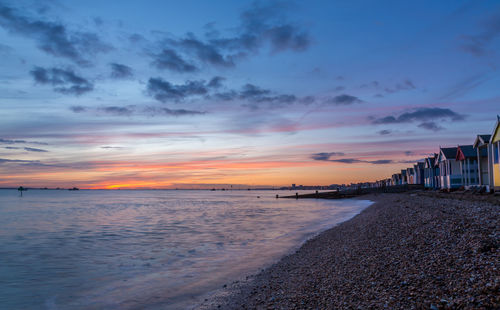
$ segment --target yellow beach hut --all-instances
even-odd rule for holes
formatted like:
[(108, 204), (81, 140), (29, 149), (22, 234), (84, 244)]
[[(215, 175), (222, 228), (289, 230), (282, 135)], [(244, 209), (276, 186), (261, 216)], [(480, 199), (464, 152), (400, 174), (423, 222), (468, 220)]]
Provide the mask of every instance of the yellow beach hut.
[(491, 152), (490, 156), (492, 163), (492, 168), (493, 180), (494, 184), (493, 189), (495, 191), (500, 191), (500, 165), (499, 161), (500, 153), (500, 116), (497, 115), (497, 121), (491, 136), (490, 144), (491, 144), (490, 150)]

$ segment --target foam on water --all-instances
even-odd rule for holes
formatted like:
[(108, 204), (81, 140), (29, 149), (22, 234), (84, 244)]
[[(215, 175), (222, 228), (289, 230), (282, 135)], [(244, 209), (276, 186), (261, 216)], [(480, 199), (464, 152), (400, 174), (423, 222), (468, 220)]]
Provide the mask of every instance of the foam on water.
[(352, 200), (310, 200), (274, 199), (275, 194), (290, 194), (290, 192), (262, 191), (86, 191), (29, 190), (21, 198), (15, 190), (0, 190), (0, 303), (3, 309), (149, 309), (184, 308), (201, 296), (244, 274), (255, 272), (293, 250), (309, 237), (340, 222), (347, 220), (369, 205), (370, 201)]

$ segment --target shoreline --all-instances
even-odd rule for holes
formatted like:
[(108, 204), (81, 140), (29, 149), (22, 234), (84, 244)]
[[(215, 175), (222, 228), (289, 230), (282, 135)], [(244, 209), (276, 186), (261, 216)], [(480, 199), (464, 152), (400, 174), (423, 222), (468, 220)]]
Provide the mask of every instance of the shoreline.
[(200, 304), (192, 309), (318, 309), (379, 308), (402, 309), (498, 308), (500, 304), (500, 286), (498, 245), (500, 237), (499, 225), (499, 207), (489, 203), (455, 199), (444, 199), (411, 193), (398, 194), (372, 194), (360, 196), (354, 199), (372, 200), (373, 204), (354, 217), (333, 227), (306, 241), (296, 252), (283, 257), (276, 263), (258, 273), (234, 282), (211, 294)]

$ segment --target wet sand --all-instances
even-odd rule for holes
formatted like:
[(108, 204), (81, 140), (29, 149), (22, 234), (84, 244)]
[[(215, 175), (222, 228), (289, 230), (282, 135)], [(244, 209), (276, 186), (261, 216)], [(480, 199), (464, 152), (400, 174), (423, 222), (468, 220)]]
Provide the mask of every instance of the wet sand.
[(471, 200), (450, 199), (413, 193), (368, 195), (359, 198), (373, 200), (374, 204), (352, 219), (322, 233), (304, 244), (299, 250), (259, 273), (228, 285), (205, 299), (196, 309), (500, 309), (500, 264), (498, 247), (500, 243), (499, 206), (486, 202), (475, 202)]

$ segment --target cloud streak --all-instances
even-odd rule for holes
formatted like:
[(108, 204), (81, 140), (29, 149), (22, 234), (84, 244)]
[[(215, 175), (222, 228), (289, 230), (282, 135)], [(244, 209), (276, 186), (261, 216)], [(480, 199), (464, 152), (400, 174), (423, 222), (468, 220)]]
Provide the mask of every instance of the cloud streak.
[(403, 113), (398, 116), (394, 116), (390, 115), (372, 120), (372, 124), (395, 124), (417, 122), (421, 122), (418, 127), (429, 130), (435, 131), (443, 129), (434, 122), (438, 120), (462, 121), (465, 119), (465, 115), (463, 115), (446, 108), (419, 108), (412, 111)]
[(85, 93), (92, 91), (94, 88), (93, 84), (88, 80), (74, 73), (71, 69), (49, 68), (35, 67), (30, 73), (33, 77), (36, 83), (46, 85), (52, 85), (54, 91), (64, 94), (79, 96)]
[(110, 63), (110, 66), (112, 70), (111, 75), (112, 78), (117, 79), (125, 79), (133, 77), (133, 69), (123, 64), (115, 63)]
[(13, 8), (0, 4), (0, 26), (12, 33), (18, 34), (32, 39), (36, 41), (39, 49), (51, 55), (68, 59), (81, 66), (88, 66), (91, 64), (90, 57), (100, 53), (108, 52), (111, 48), (111, 46), (103, 42), (95, 33), (78, 31), (70, 31), (63, 24), (22, 16)]

